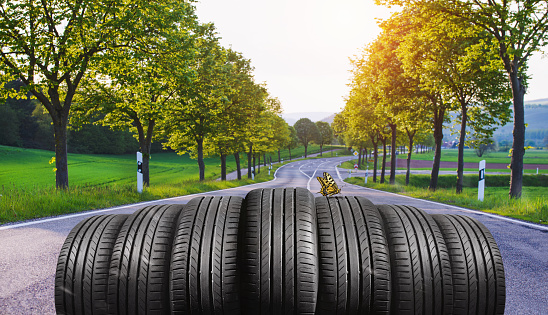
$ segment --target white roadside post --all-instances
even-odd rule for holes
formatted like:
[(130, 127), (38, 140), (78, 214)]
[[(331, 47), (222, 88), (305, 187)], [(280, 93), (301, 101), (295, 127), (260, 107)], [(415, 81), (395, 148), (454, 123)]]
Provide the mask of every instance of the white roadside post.
[(141, 152), (137, 152), (137, 191), (140, 193), (142, 193), (143, 189), (143, 183), (142, 164), (142, 154)]
[(365, 180), (364, 179), (365, 183), (366, 184), (367, 184), (368, 178), (368, 163), (366, 169), (365, 174), (365, 178), (364, 176)]
[(254, 180), (255, 174), (255, 172), (254, 167), (251, 167), (252, 173), (251, 171), (252, 175), (252, 180)]
[(478, 200), (483, 201), (484, 199), (485, 179), (485, 160), (483, 160), (479, 162), (479, 173), (478, 192)]

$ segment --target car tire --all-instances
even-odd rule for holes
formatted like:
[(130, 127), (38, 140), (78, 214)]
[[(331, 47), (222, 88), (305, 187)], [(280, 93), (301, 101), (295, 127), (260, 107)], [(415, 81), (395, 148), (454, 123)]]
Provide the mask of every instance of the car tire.
[(241, 219), (241, 238), (239, 242), (239, 252), (242, 282), (242, 314), (314, 314), (316, 308), (319, 270), (318, 265), (317, 232), (316, 210), (313, 195), (305, 188), (278, 188), (276, 189), (258, 189), (250, 191), (246, 196)]
[(444, 239), (437, 225), (430, 215), (417, 208), (407, 206), (379, 205), (378, 208), (383, 220), (390, 250), (390, 256), (392, 279), (392, 296), (391, 311), (395, 314), (452, 314), (453, 306), (453, 292), (450, 259)]
[(174, 233), (177, 219), (183, 208), (183, 205), (156, 205), (141, 209), (130, 216), (122, 227), (115, 244), (110, 265), (108, 287), (108, 314), (128, 314), (132, 315), (141, 314), (164, 314), (170, 312), (169, 289), (169, 267)]
[(437, 214), (432, 216), (439, 226), (445, 239), (451, 260), (453, 282), (455, 295), (454, 302), (454, 314), (504, 314), (505, 302), (505, 278), (502, 258), (496, 242), (487, 228), (478, 220), (465, 216), (459, 215)]
[(55, 285), (55, 304), (57, 314), (105, 314), (107, 310), (107, 289), (110, 259), (117, 236), (128, 215), (118, 214), (120, 215), (103, 215), (90, 217), (82, 221), (73, 228), (66, 239), (60, 253), (56, 270)]
[(178, 222), (175, 237), (171, 262), (171, 271), (170, 290), (172, 314), (240, 314), (239, 283), (237, 264), (238, 233), (240, 213), (243, 201), (241, 197), (207, 197), (195, 197), (188, 202)]
[(316, 205), (318, 221), (320, 273), (317, 314), (389, 314), (391, 294), (389, 250), (380, 215), (376, 207), (368, 199), (361, 197), (342, 196), (340, 197), (316, 197)]

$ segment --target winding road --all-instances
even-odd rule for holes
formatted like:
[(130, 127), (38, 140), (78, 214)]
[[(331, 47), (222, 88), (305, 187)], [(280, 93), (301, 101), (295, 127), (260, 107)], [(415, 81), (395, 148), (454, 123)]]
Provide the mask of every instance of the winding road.
[[(476, 218), (488, 227), (496, 240), (502, 254), (505, 269), (507, 290), (506, 314), (548, 314), (548, 227), (476, 211), (374, 190), (341, 182), (348, 175), (346, 171), (337, 169), (337, 165), (350, 157), (337, 157), (298, 161), (286, 164), (278, 169), (272, 181), (224, 190), (205, 193), (202, 195), (233, 195), (244, 196), (249, 191), (256, 188), (295, 187), (306, 187), (319, 196), (320, 185), (315, 178), (325, 172), (331, 173), (342, 189), (342, 195), (357, 195), (366, 197), (376, 204), (404, 204), (418, 207), (430, 213), (442, 213), (463, 214)], [(166, 199), (32, 221), (0, 226), (0, 314), (54, 314), (54, 279), (58, 253), (68, 233), (78, 222), (87, 217), (98, 214), (131, 213), (144, 206), (155, 204), (185, 203), (197, 195), (191, 195)]]

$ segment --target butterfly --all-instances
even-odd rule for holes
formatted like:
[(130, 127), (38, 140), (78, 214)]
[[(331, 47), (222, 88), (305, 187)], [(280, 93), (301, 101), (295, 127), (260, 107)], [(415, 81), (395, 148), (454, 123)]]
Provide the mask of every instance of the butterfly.
[(341, 192), (332, 176), (329, 173), (325, 172), (323, 174), (323, 178), (321, 177), (317, 177), (317, 178), (320, 183), (322, 187), (320, 193), (324, 196), (331, 196), (337, 194)]

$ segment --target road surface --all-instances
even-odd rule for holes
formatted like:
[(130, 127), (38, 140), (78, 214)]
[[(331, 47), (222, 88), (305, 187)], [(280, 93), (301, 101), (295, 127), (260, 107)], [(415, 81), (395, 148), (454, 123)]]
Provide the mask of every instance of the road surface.
[[(342, 189), (342, 195), (357, 195), (366, 197), (376, 204), (404, 204), (419, 207), (430, 213), (448, 213), (468, 215), (478, 219), (488, 227), (498, 244), (501, 251), (505, 267), (507, 291), (506, 314), (548, 314), (548, 227), (541, 226), (498, 216), (379, 191), (343, 183), (342, 179), (347, 175), (347, 171), (337, 169), (337, 165), (350, 157), (339, 157), (300, 161), (287, 164), (279, 168), (273, 181), (219, 191), (204, 193), (204, 195), (235, 195), (244, 196), (249, 190), (262, 187), (306, 187), (319, 196), (320, 185), (315, 178), (325, 171), (333, 175)], [(146, 205), (156, 204), (187, 203), (193, 196), (179, 197), (63, 216), (9, 225), (0, 226), (0, 314), (54, 314), (54, 277), (58, 253), (68, 233), (78, 222), (87, 217), (98, 214), (131, 213)]]

